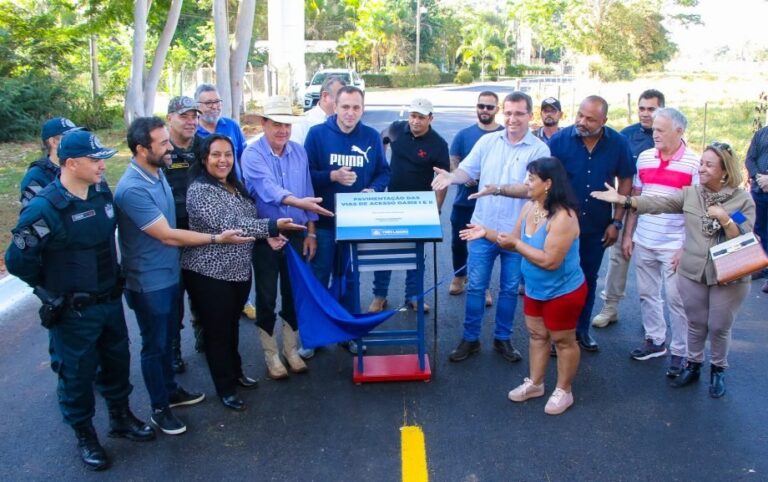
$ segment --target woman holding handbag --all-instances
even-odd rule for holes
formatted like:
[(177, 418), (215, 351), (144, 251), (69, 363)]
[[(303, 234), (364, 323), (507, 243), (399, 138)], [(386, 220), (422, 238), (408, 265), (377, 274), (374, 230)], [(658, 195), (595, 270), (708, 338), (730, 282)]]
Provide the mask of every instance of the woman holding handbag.
[(714, 264), (709, 252), (710, 248), (721, 242), (752, 231), (755, 218), (755, 205), (749, 194), (741, 188), (742, 180), (741, 167), (734, 158), (731, 147), (726, 143), (712, 142), (703, 152), (699, 169), (700, 185), (684, 188), (681, 193), (669, 197), (623, 196), (607, 185), (608, 190), (591, 192), (591, 196), (600, 200), (637, 209), (639, 214), (680, 213), (685, 214), (685, 241), (677, 271), (679, 288), (689, 322), (687, 367), (670, 384), (674, 387), (686, 386), (698, 380), (704, 357), (705, 345), (708, 338), (711, 346), (710, 397), (721, 398), (725, 393), (724, 370), (728, 366), (727, 356), (731, 339), (731, 330), (737, 311), (750, 290), (750, 275), (727, 284), (719, 285)]

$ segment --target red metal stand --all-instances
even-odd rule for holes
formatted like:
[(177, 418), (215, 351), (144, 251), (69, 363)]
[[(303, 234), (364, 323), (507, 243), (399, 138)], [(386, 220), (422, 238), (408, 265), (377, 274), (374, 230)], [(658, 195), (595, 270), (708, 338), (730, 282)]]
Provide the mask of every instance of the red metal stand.
[(358, 367), (357, 358), (353, 360), (353, 383), (376, 382), (403, 381), (427, 381), (431, 380), (431, 372), (429, 360), (429, 356), (425, 354), (425, 368), (423, 371), (419, 369), (419, 358), (418, 354), (406, 354), (402, 355), (365, 356), (364, 372), (359, 372)]

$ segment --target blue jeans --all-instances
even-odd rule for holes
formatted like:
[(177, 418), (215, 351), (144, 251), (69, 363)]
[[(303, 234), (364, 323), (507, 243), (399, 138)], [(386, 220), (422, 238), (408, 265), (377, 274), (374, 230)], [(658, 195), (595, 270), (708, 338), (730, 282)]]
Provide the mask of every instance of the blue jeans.
[(496, 258), (500, 256), (500, 285), (495, 317), (494, 339), (505, 340), (510, 339), (517, 303), (517, 291), (520, 275), (521, 256), (517, 253), (501, 249), (498, 245), (485, 239), (481, 239), (468, 242), (468, 261), (467, 265), (468, 277), (466, 296), (464, 331), (463, 338), (467, 341), (478, 341), (480, 334), (485, 308), (485, 292), (489, 287), (493, 266)]
[[(768, 253), (768, 192), (751, 192), (752, 196), (755, 203), (756, 215), (754, 226), (754, 234), (760, 238), (761, 244), (765, 252)], [(768, 270), (764, 270), (764, 272), (768, 272)]]
[[(460, 206), (454, 205), (451, 215), (452, 236), (451, 243), (453, 270), (456, 271), (463, 267), (467, 264), (468, 255), (467, 242), (460, 239), (459, 235), (459, 231), (466, 229), (466, 225), (470, 222), (474, 211), (474, 206)], [(457, 276), (467, 276), (467, 270), (465, 268), (454, 275)]]
[[(385, 298), (388, 296), (388, 290), (391, 278), (392, 270), (385, 270), (383, 271), (374, 271), (373, 293), (375, 296)], [(406, 302), (414, 299), (419, 295), (418, 282), (418, 270), (407, 270), (405, 282), (405, 298)]]
[(174, 378), (174, 373), (172, 367), (172, 355), (171, 342), (178, 325), (178, 308), (179, 284), (170, 287), (149, 292), (137, 292), (130, 290), (125, 290), (127, 304), (135, 313), (142, 339), (141, 360), (142, 373), (153, 409), (162, 409), (169, 405), (168, 396), (178, 388)]
[(333, 229), (323, 228), (318, 227), (316, 231), (317, 248), (316, 253), (311, 262), (312, 269), (315, 276), (324, 287), (328, 287), (332, 273), (336, 280), (343, 279), (342, 273), (346, 268), (346, 281), (343, 293), (337, 297), (342, 305), (350, 312), (360, 312), (359, 299), (355, 300), (356, 294), (349, 256), (349, 250), (337, 247), (335, 240), (335, 234)]
[(585, 277), (588, 290), (586, 300), (576, 328), (577, 332), (585, 334), (589, 332), (591, 316), (594, 304), (597, 280), (605, 249), (602, 240), (604, 233), (598, 232), (596, 233), (582, 233), (579, 239), (580, 243), (579, 245), (580, 265)]

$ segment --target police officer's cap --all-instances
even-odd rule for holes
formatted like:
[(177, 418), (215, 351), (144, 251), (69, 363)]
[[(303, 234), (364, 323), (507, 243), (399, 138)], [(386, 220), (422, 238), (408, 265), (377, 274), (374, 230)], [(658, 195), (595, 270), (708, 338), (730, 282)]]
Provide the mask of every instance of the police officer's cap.
[(65, 134), (58, 146), (57, 154), (59, 159), (67, 159), (83, 157), (88, 157), (98, 159), (106, 159), (112, 157), (117, 153), (117, 149), (108, 148), (104, 147), (93, 132), (82, 130), (75, 130)]
[(50, 119), (43, 124), (41, 136), (43, 141), (45, 141), (50, 138), (58, 135), (62, 135), (68, 132), (79, 128), (69, 119), (62, 117), (56, 117), (51, 119)]

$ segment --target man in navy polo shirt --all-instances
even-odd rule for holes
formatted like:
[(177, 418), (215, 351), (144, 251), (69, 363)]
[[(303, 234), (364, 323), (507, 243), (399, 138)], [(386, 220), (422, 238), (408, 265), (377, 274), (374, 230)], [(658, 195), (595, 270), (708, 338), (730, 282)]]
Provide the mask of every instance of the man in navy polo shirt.
[(579, 206), (580, 226), (580, 262), (588, 285), (587, 299), (578, 322), (576, 336), (581, 347), (588, 351), (597, 351), (599, 347), (589, 334), (590, 318), (594, 303), (597, 277), (605, 249), (615, 243), (623, 226), (624, 208), (617, 206), (614, 213), (610, 204), (590, 198), (589, 193), (594, 190), (605, 190), (604, 183), (613, 184), (618, 177), (618, 191), (624, 195), (629, 194), (636, 169), (625, 137), (605, 125), (607, 121), (608, 103), (600, 96), (588, 96), (580, 105), (574, 125), (564, 128), (552, 137), (549, 144), (552, 155), (563, 162)]
[[(410, 105), (408, 121), (395, 121), (381, 133), (384, 146), (391, 145), (392, 151), (390, 166), (391, 173), (388, 192), (430, 191), (435, 167), (445, 170), (450, 169), (448, 144), (431, 126), (433, 118), (433, 106), (429, 100), (422, 98), (415, 98)], [(385, 308), (392, 271), (385, 270), (374, 272), (374, 298), (368, 309), (369, 312), (380, 312)], [(405, 293), (406, 301), (411, 309), (417, 310), (417, 270), (410, 270), (406, 272)], [(437, 207), (441, 209), (447, 189), (441, 189), (436, 192)], [(429, 312), (429, 306), (424, 302), (424, 311)]]
[[(609, 265), (605, 279), (605, 287), (601, 294), (604, 304), (602, 310), (592, 319), (592, 326), (602, 328), (618, 320), (618, 304), (624, 296), (630, 257), (622, 249), (623, 230), (621, 230), (617, 241), (610, 249)], [(665, 106), (665, 99), (663, 94), (657, 90), (650, 89), (641, 93), (638, 102), (638, 114), (639, 122), (626, 127), (620, 132), (628, 141), (633, 161), (637, 165), (637, 159), (640, 153), (646, 150), (654, 148), (652, 124), (653, 124), (653, 115), (656, 110)]]

